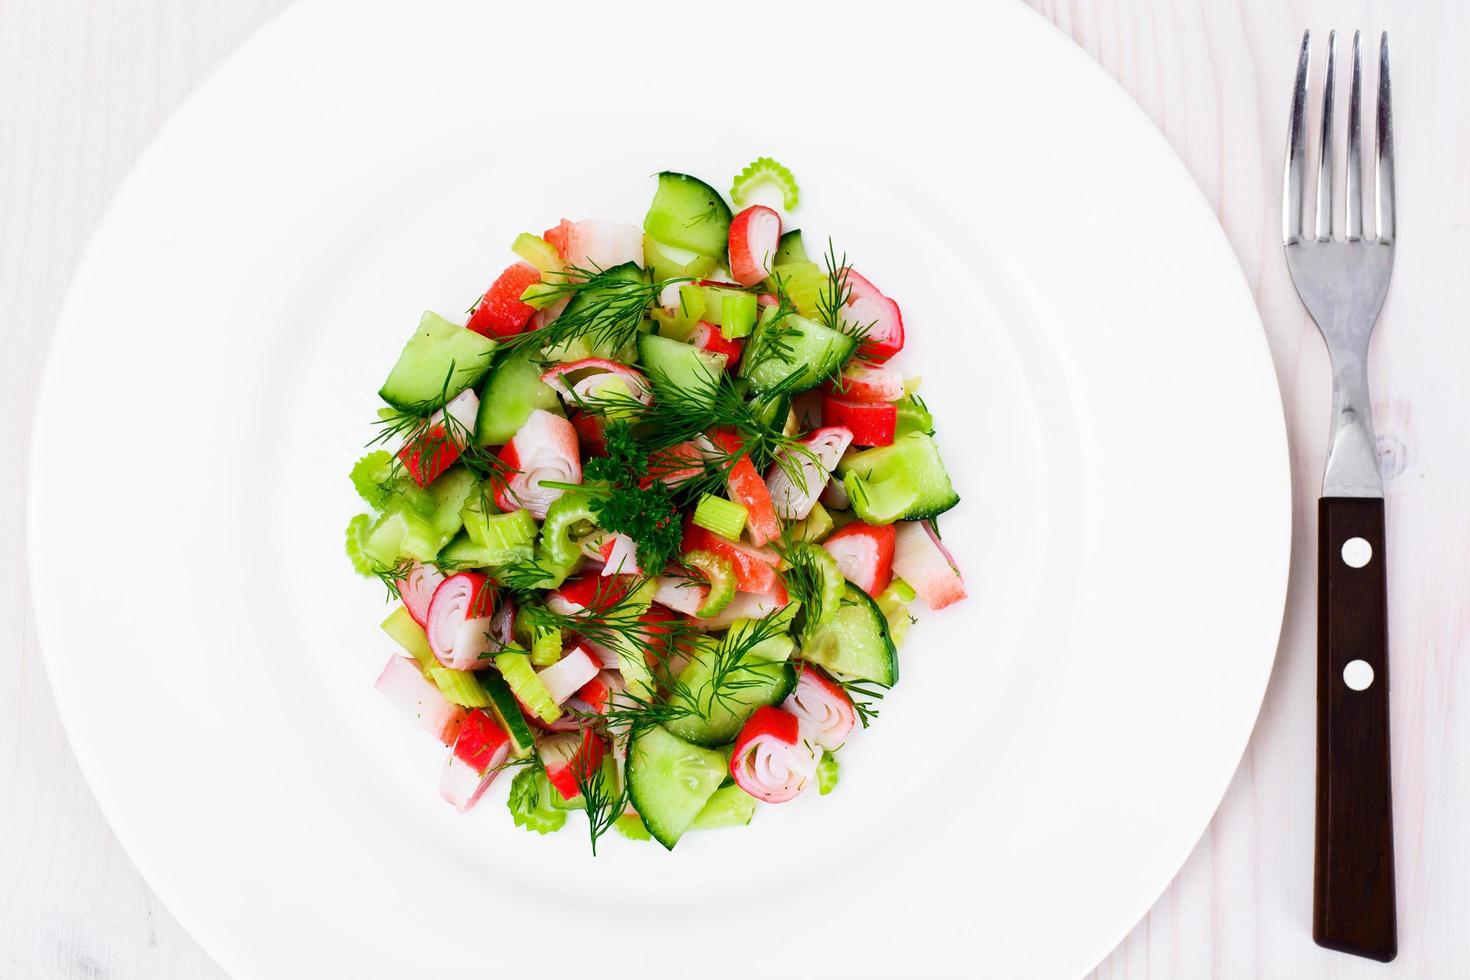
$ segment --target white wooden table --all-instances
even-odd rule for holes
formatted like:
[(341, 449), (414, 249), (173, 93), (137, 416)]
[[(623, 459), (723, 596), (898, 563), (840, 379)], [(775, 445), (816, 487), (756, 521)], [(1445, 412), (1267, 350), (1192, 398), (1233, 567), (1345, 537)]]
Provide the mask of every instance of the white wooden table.
[[(1218, 816), (1151, 913), (1095, 972), (1099, 978), (1470, 977), (1470, 661), (1463, 664), (1470, 621), (1470, 407), (1467, 255), (1470, 251), (1470, 69), (1464, 56), (1470, 8), (1457, 0), (1032, 0), (1035, 5), (1103, 64), (1143, 106), (1181, 154), (1220, 217), (1258, 300), (1277, 367), (1293, 446), (1297, 521), (1291, 589), (1275, 674), (1253, 739)], [(6, 463), (0, 476), (0, 970), (2, 978), (203, 978), (222, 974), (160, 904), (116, 844), (78, 772), (53, 707), (33, 629), (23, 557), (25, 469), (35, 385), (62, 295), (91, 229), (124, 173), (170, 111), (215, 64), (286, 0), (0, 0), (0, 440)], [(1280, 256), (1277, 215), (1285, 108), (1301, 27), (1392, 31), (1400, 241), (1393, 287), (1373, 347), (1374, 408), (1388, 488), (1392, 694), (1401, 955), (1389, 968), (1321, 951), (1310, 942), (1314, 732), (1314, 522), (1328, 411), (1325, 350), (1294, 297)]]

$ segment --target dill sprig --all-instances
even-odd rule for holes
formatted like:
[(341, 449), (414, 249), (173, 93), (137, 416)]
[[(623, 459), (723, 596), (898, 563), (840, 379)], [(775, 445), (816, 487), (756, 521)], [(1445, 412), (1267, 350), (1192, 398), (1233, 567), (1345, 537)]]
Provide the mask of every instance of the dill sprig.
[(388, 595), (387, 601), (401, 600), (401, 595), (398, 583), (406, 577), (412, 570), (415, 564), (414, 560), (410, 558), (402, 558), (392, 567), (377, 567), (373, 569), (373, 573), (387, 589)]
[(609, 786), (605, 766), (601, 765), (594, 767), (590, 775), (584, 771), (585, 767), (578, 763), (574, 768), (578, 792), (582, 796), (589, 826), (589, 835), (592, 854), (596, 857), (598, 840), (611, 829), (628, 806), (628, 791), (626, 783), (615, 789)]
[(690, 281), (687, 277), (647, 282), (640, 278), (630, 279), (613, 269), (572, 266), (559, 273), (548, 273), (540, 289), (541, 295), (572, 301), (560, 316), (539, 329), (518, 334), (503, 341), (507, 347), (532, 342), (544, 350), (563, 346), (582, 338), (594, 349), (616, 351), (636, 339), (639, 327), (667, 285)]
[(771, 544), (773, 548), (781, 558), (785, 568), (783, 575), (787, 590), (792, 600), (801, 602), (803, 624), (800, 634), (808, 638), (823, 618), (825, 602), (823, 597), (825, 577), (813, 550), (816, 546), (794, 537), (790, 525), (783, 525), (780, 540)]
[(852, 702), (862, 727), (866, 729), (872, 721), (876, 720), (880, 713), (875, 704), (883, 699), (888, 687), (873, 682), (854, 680), (837, 680), (839, 684)]

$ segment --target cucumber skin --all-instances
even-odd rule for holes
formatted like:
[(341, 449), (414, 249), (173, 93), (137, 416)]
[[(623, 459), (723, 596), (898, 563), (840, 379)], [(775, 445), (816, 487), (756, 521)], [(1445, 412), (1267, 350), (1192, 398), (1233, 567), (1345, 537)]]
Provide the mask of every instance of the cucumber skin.
[(424, 312), (418, 327), (407, 342), (379, 391), (379, 395), (386, 403), (403, 412), (428, 414), (427, 408), (441, 399), (446, 402), (480, 380), (489, 369), (496, 342), (429, 312)]
[(705, 182), (686, 174), (665, 171), (658, 174), (658, 186), (644, 221), (644, 232), (654, 240), (716, 259), (723, 257), (727, 249), (731, 210), (719, 192)]
[(933, 438), (923, 432), (910, 432), (899, 438), (891, 445), (865, 450), (849, 458), (838, 467), (839, 475), (855, 472), (863, 479), (869, 478), (874, 471), (890, 460), (902, 460), (906, 465), (911, 463), (910, 454), (924, 452), (926, 467), (932, 471), (920, 488), (919, 499), (896, 520), (923, 520), (937, 516), (955, 507), (960, 501)]
[(757, 800), (733, 784), (719, 788), (696, 817), (691, 825), (691, 829), (705, 830), (748, 825), (754, 817)]
[(782, 234), (778, 243), (778, 248), (773, 258), (772, 265), (777, 266), (800, 261), (809, 261), (801, 231), (797, 229), (793, 229)]
[[(672, 850), (723, 782), (728, 771), (728, 761), (723, 754), (688, 743), (660, 727), (655, 726), (636, 733), (629, 744), (626, 776), (630, 799), (652, 836), (668, 850)], [(682, 752), (694, 756), (709, 769), (692, 789), (689, 799), (698, 799), (698, 805), (689, 812), (683, 826), (674, 829), (666, 824), (654, 785), (642, 785), (644, 767), (654, 765), (653, 752)], [(648, 741), (661, 742), (660, 746), (644, 747)]]
[(797, 316), (785, 317), (786, 326), (795, 328), (799, 334), (786, 340), (796, 360), (787, 362), (778, 358), (769, 358), (748, 370), (751, 359), (750, 351), (757, 350), (762, 343), (763, 327), (758, 325), (748, 344), (740, 366), (740, 373), (758, 393), (775, 388), (796, 372), (807, 370), (810, 383), (803, 387), (813, 387), (851, 356), (857, 345), (856, 340), (813, 321)]
[[(875, 631), (882, 650), (884, 663), (877, 669), (871, 669), (866, 665), (859, 665), (859, 671), (841, 669), (854, 665), (826, 655), (816, 641), (826, 633), (840, 629), (841, 618), (853, 608), (845, 603), (838, 613), (838, 619), (817, 628), (808, 644), (804, 644), (799, 654), (800, 658), (820, 665), (834, 672), (891, 687), (899, 681), (899, 668), (897, 651), (888, 629), (886, 618), (874, 600), (861, 590), (849, 585), (843, 598), (865, 609), (868, 621)], [(839, 648), (851, 648), (850, 641), (844, 642), (845, 637), (839, 636), (837, 640)]]
[[(710, 710), (711, 718), (685, 717), (669, 722), (665, 727), (674, 735), (696, 745), (712, 747), (730, 743), (749, 718), (759, 707), (780, 704), (796, 687), (796, 671), (786, 662), (754, 665), (754, 669), (771, 676), (773, 683), (762, 688), (745, 688), (726, 695), (727, 703), (737, 704), (740, 710), (732, 711), (722, 703), (715, 704)], [(708, 686), (708, 679), (698, 663), (692, 663), (680, 677), (680, 681), (689, 684), (702, 705)]]
[(506, 683), (497, 672), (487, 669), (476, 672), (477, 678), (491, 701), (491, 711), (502, 728), (510, 737), (513, 755), (519, 758), (530, 755), (534, 750), (534, 735), (521, 713), (518, 702)]
[(649, 375), (657, 396), (660, 385), (668, 385), (686, 394), (704, 386), (711, 378), (717, 383), (725, 371), (726, 357), (721, 354), (715, 354), (672, 339), (654, 334), (642, 334), (638, 340), (639, 363)]
[(482, 446), (502, 445), (508, 442), (537, 408), (561, 414), (561, 403), (555, 391), (540, 380), (542, 370), (535, 357), (534, 347), (527, 346), (510, 353), (493, 366), (482, 390), (476, 424), (476, 442)]

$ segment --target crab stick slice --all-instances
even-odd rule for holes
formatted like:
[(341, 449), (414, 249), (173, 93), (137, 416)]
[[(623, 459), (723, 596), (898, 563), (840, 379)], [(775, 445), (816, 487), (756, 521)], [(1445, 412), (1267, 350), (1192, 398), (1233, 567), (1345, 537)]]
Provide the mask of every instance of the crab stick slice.
[(575, 645), (565, 652), (560, 660), (537, 673), (557, 705), (564, 704), (585, 685), (596, 678), (601, 669), (601, 662), (582, 645)]
[(398, 454), (410, 476), (420, 488), (426, 487), (455, 462), (474, 435), (480, 401), (474, 391), (467, 389), (448, 402), (445, 408), (433, 414), (421, 428), (416, 428)]
[(602, 544), (599, 552), (604, 564), (601, 575), (608, 576), (623, 574), (637, 575), (641, 573), (637, 562), (636, 543), (626, 534), (620, 533), (608, 536)]
[(895, 438), (897, 418), (897, 406), (889, 402), (860, 402), (825, 394), (822, 400), (822, 415), (824, 422), (849, 429), (853, 435), (852, 441), (854, 445), (874, 447), (891, 445)]
[(780, 535), (781, 528), (769, 489), (747, 454), (742, 451), (742, 441), (735, 433), (715, 432), (714, 439), (728, 457), (734, 457), (735, 461), (730, 465), (726, 474), (726, 483), (730, 498), (747, 509), (747, 526), (752, 543), (761, 547)]
[(551, 504), (565, 492), (561, 488), (541, 486), (542, 481), (577, 484), (583, 480), (577, 432), (567, 419), (542, 409), (535, 409), (498, 456), (510, 472), (508, 476), (496, 481), (496, 502), (504, 512), (524, 507), (538, 520), (544, 520)]
[(904, 396), (904, 380), (902, 374), (893, 368), (859, 362), (850, 363), (844, 370), (838, 383), (828, 386), (828, 390), (838, 397), (851, 402), (868, 403), (895, 402)]
[(871, 596), (876, 596), (888, 587), (892, 577), (896, 535), (894, 525), (874, 526), (854, 521), (828, 537), (821, 545), (836, 560), (838, 568), (846, 579)]
[(465, 571), (446, 578), (435, 591), (429, 607), (426, 628), (430, 649), (441, 664), (456, 670), (479, 670), (491, 665), (490, 653), (495, 647), (491, 623), (495, 599), (494, 587), (483, 574)]
[(465, 812), (474, 806), (499, 773), (509, 754), (510, 740), (506, 732), (482, 710), (475, 710), (467, 713), (454, 741), (452, 750), (441, 773), (440, 795), (460, 812)]
[(900, 522), (897, 526), (892, 570), (913, 588), (918, 597), (935, 611), (966, 598), (967, 594), (960, 572), (952, 557), (934, 532), (930, 522)]
[(598, 398), (617, 399), (620, 407), (622, 398), (630, 398), (645, 406), (653, 403), (652, 390), (646, 377), (640, 372), (626, 365), (606, 359), (593, 357), (558, 365), (543, 373), (541, 380), (559, 394), (568, 406), (576, 407)]
[(557, 734), (538, 741), (537, 750), (550, 783), (565, 799), (569, 800), (579, 795), (578, 779), (588, 780), (599, 766), (606, 752), (606, 746), (601, 737), (588, 728), (579, 733)]
[(730, 761), (730, 773), (736, 784), (749, 795), (768, 803), (786, 802), (798, 796), (813, 779), (820, 756), (811, 742), (802, 737), (798, 716), (782, 709), (766, 706), (758, 709), (745, 724), (735, 741)]
[(842, 746), (857, 724), (857, 714), (852, 702), (842, 687), (830, 679), (816, 667), (808, 664), (804, 666), (794, 690), (781, 705), (782, 709), (794, 715), (806, 737), (823, 749), (834, 751)]
[(897, 303), (880, 292), (872, 283), (849, 267), (846, 271), (847, 284), (850, 290), (849, 298), (842, 311), (842, 318), (852, 326), (867, 328), (866, 337), (859, 350), (860, 357), (879, 362), (886, 361), (904, 347), (905, 336), (901, 312)]
[(769, 207), (754, 205), (743, 210), (732, 219), (729, 227), (728, 246), (731, 274), (738, 284), (747, 287), (755, 286), (769, 277), (782, 232), (781, 216)]
[(464, 709), (447, 701), (436, 685), (426, 678), (415, 661), (407, 657), (392, 656), (376, 681), (375, 687), (403, 712), (417, 721), (419, 725), (445, 745), (452, 745), (465, 716)]
[(766, 474), (766, 483), (777, 515), (788, 520), (802, 520), (808, 516), (828, 482), (832, 472), (853, 439), (852, 430), (839, 426), (828, 426), (815, 431), (795, 448), (784, 450)]
[(413, 620), (421, 627), (426, 627), (430, 602), (435, 591), (445, 577), (435, 566), (418, 563), (414, 563), (405, 576), (395, 582), (399, 595)]

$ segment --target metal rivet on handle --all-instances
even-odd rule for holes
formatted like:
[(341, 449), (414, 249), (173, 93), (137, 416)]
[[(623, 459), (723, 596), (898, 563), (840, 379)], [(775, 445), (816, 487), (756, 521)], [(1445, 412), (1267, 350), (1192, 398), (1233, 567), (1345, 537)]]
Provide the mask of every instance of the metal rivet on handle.
[(1368, 564), (1372, 557), (1372, 546), (1366, 539), (1359, 537), (1352, 537), (1345, 541), (1341, 549), (1341, 555), (1344, 562), (1352, 568), (1361, 568)]
[(1343, 670), (1343, 679), (1347, 686), (1354, 691), (1364, 691), (1374, 682), (1374, 670), (1365, 660), (1355, 659), (1346, 664)]

